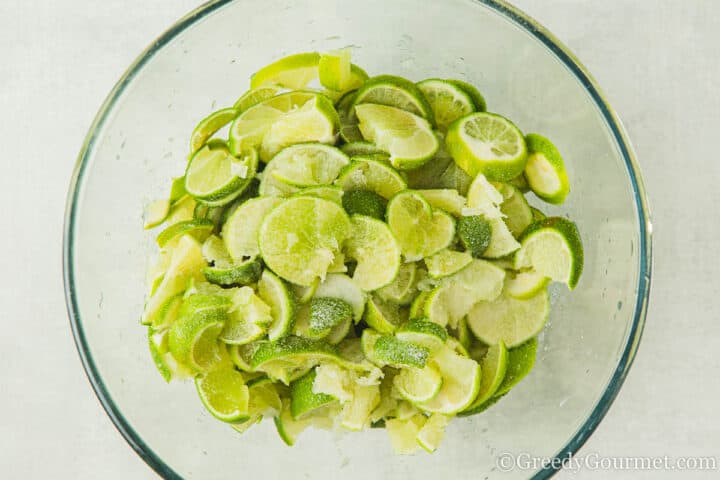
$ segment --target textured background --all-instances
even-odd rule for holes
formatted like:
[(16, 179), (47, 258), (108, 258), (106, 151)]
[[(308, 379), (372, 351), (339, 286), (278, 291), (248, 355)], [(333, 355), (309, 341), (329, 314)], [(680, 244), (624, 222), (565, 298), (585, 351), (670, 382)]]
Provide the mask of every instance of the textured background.
[[(176, 19), (199, 4), (192, 0), (0, 0), (0, 204), (4, 210), (0, 231), (0, 301), (2, 329), (0, 336), (0, 465), (3, 478), (144, 479), (157, 477), (129, 448), (103, 412), (84, 375), (68, 328), (61, 282), (61, 234), (65, 197), (71, 170), (86, 131), (106, 94), (137, 54)], [(720, 455), (720, 423), (718, 409), (720, 356), (715, 351), (720, 332), (720, 285), (716, 280), (720, 167), (715, 143), (720, 125), (719, 2), (712, 0), (515, 0), (516, 4), (539, 20), (571, 48), (595, 76), (624, 121), (634, 144), (643, 170), (654, 218), (655, 270), (649, 316), (638, 356), (622, 391), (607, 417), (579, 454), (672, 456)], [(615, 472), (612, 478), (718, 478), (719, 472)], [(557, 478), (608, 478), (608, 472), (561, 473)]]

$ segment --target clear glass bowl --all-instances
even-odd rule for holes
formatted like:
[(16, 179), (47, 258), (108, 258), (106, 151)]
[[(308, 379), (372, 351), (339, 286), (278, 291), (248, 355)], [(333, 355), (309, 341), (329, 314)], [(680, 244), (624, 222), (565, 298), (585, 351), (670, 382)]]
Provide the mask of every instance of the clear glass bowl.
[[(77, 345), (92, 385), (109, 416), (133, 448), (153, 469), (166, 478), (333, 478), (357, 479), (406, 477), (414, 480), (452, 478), (548, 478), (553, 468), (502, 473), (495, 460), (503, 452), (561, 459), (580, 448), (602, 419), (619, 390), (637, 349), (646, 313), (651, 267), (650, 225), (645, 194), (632, 150), (619, 120), (586, 70), (552, 35), (523, 13), (500, 1), (347, 0), (214, 1), (187, 15), (149, 47), (122, 77), (99, 112), (80, 155), (70, 190), (65, 227), (64, 266), (68, 308)], [(190, 383), (165, 384), (150, 362), (144, 329), (139, 327), (146, 265), (155, 248), (152, 234), (142, 230), (142, 210), (149, 201), (167, 194), (168, 178), (182, 174), (189, 135), (197, 121), (216, 107), (230, 105), (248, 87), (248, 75), (271, 60), (293, 52), (339, 48), (354, 45), (354, 60), (372, 74), (394, 73), (418, 80), (437, 76), (462, 78), (479, 85), (492, 110), (512, 118), (524, 131), (544, 133), (555, 141), (566, 158), (573, 191), (562, 207), (542, 207), (551, 213), (576, 219), (586, 246), (586, 268), (577, 290), (554, 289), (551, 319), (542, 335), (535, 371), (502, 401), (482, 415), (452, 421), (442, 446), (434, 455), (394, 456), (384, 430), (345, 435), (307, 431), (293, 449), (282, 445), (271, 422), (264, 422), (242, 436), (205, 413)]]

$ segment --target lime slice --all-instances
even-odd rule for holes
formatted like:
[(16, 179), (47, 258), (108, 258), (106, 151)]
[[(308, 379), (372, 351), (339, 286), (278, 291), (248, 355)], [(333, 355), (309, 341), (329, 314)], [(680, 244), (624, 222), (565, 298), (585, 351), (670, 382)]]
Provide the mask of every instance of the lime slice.
[(211, 149), (207, 147), (203, 147), (195, 153), (191, 159), (185, 174), (185, 187), (188, 193), (198, 200), (205, 202), (211, 202), (216, 203), (221, 201), (228, 203), (239, 196), (255, 175), (257, 167), (257, 154), (255, 150), (248, 150), (248, 154), (240, 158), (233, 157), (226, 149)]
[(481, 112), (486, 111), (486, 102), (484, 98), (477, 88), (471, 84), (462, 80), (454, 79), (447, 79), (446, 81), (450, 83), (463, 90), (472, 100), (475, 107), (476, 111)]
[(326, 88), (335, 91), (345, 91), (352, 87), (351, 82), (351, 53), (349, 49), (340, 49), (325, 53), (320, 56), (318, 69), (320, 83)]
[(476, 304), (468, 314), (468, 323), (474, 335), (484, 343), (489, 345), (496, 344), (502, 341), (510, 348), (517, 346), (538, 334), (542, 329), (548, 318), (550, 305), (547, 290), (542, 290), (533, 297), (525, 300), (515, 299), (504, 294), (493, 301), (483, 301)]
[(348, 335), (352, 327), (353, 323), (352, 317), (347, 317), (344, 321), (332, 328), (324, 340), (332, 345), (336, 345), (343, 341)]
[(306, 374), (290, 384), (290, 411), (293, 419), (301, 419), (305, 416), (310, 415), (319, 408), (323, 407), (333, 402), (337, 401), (335, 397), (322, 393), (315, 393), (313, 387), (316, 376), (316, 370), (312, 369)]
[(341, 173), (336, 183), (340, 186), (347, 192), (353, 190), (367, 190), (372, 191), (386, 199), (390, 199), (397, 193), (403, 190), (407, 187), (406, 183), (402, 176), (388, 164), (369, 157), (353, 157), (351, 164), (345, 169)]
[(400, 266), (401, 258), (400, 248), (389, 228), (384, 222), (373, 218), (361, 215), (354, 215), (351, 219), (351, 232), (345, 246), (345, 251), (348, 257), (355, 260), (357, 264), (352, 278), (360, 288), (366, 291), (372, 291), (387, 285), (396, 277)]
[(162, 376), (165, 381), (169, 383), (174, 378), (181, 378), (189, 376), (189, 372), (185, 368), (178, 364), (172, 355), (168, 351), (168, 330), (157, 331), (150, 327), (148, 329), (148, 344), (152, 359), (158, 371)]
[(411, 191), (405, 191), (394, 196), (388, 205), (387, 216), (389, 227), (399, 244), (406, 261), (415, 261), (434, 254), (447, 247), (453, 240), (455, 233), (455, 222), (449, 215), (440, 210), (433, 211), (430, 205), (419, 193)]
[(474, 414), (485, 409), (485, 403), (493, 397), (501, 386), (506, 375), (506, 371), (508, 366), (508, 352), (505, 345), (502, 341), (497, 344), (491, 345), (481, 362), (482, 377), (478, 394), (472, 404), (459, 414), (465, 416)]
[(444, 281), (439, 287), (430, 294), (424, 306), (425, 315), (432, 321), (442, 326), (447, 325), (456, 329), (459, 322), (472, 308), (475, 304), (481, 301), (493, 301), (501, 294), (505, 277), (505, 271), (484, 260), (473, 260), (469, 265)]
[(503, 194), (492, 184), (487, 179), (484, 175), (478, 174), (470, 185), (467, 194), (467, 207), (463, 212), (464, 215), (481, 215), (488, 219), (502, 218), (502, 213), (500, 207), (504, 200)]
[(309, 52), (290, 55), (282, 58), (264, 67), (256, 72), (252, 75), (250, 87), (255, 88), (268, 85), (277, 85), (291, 89), (302, 89), (318, 77), (318, 66), (320, 59), (320, 54), (316, 52)]
[(524, 174), (522, 174), (508, 181), (509, 184), (516, 188), (522, 193), (526, 193), (530, 191), (530, 187)]
[(477, 215), (473, 216), (464, 216), (459, 219), (457, 223), (457, 231), (459, 239), (466, 250), (474, 257), (481, 257), (488, 248), (490, 244), (492, 233), (491, 224), (482, 216)]
[(169, 350), (178, 362), (196, 372), (206, 372), (222, 364), (226, 359), (226, 350), (217, 341), (227, 319), (227, 311), (230, 307), (231, 301), (225, 297), (210, 295), (194, 295), (187, 298), (181, 309), (179, 317), (169, 330), (168, 343)]
[(236, 118), (229, 130), (229, 147), (232, 154), (238, 156), (253, 148), (260, 148), (260, 160), (267, 161), (284, 147), (294, 143), (317, 141), (323, 143), (334, 143), (334, 130), (338, 121), (336, 113), (330, 101), (325, 97), (317, 93), (304, 91), (293, 91), (269, 98), (247, 109)]
[(232, 428), (239, 433), (243, 433), (253, 426), (261, 421), (264, 416), (275, 417), (279, 415), (282, 409), (282, 402), (272, 381), (266, 377), (260, 377), (246, 382), (249, 390), (248, 419), (241, 423), (231, 424)]
[(433, 453), (437, 449), (445, 434), (445, 429), (452, 417), (447, 415), (439, 414), (432, 414), (425, 423), (418, 433), (416, 437), (417, 442), (423, 449), (429, 453)]
[(260, 345), (260, 341), (243, 345), (228, 345), (228, 353), (233, 364), (240, 370), (244, 372), (253, 372), (253, 369), (250, 364), (253, 355)]
[(302, 191), (302, 189), (281, 181), (273, 174), (274, 167), (272, 160), (258, 176), (261, 178), (258, 191), (260, 196), (273, 197), (286, 197), (294, 195)]
[(446, 146), (457, 164), (471, 176), (482, 173), (490, 179), (497, 181), (508, 181), (523, 172), (527, 159), (527, 149), (524, 137), (518, 128), (507, 119), (498, 115), (485, 112), (479, 112), (463, 117), (450, 125), (446, 139)]
[(384, 152), (374, 144), (369, 142), (363, 141), (354, 141), (352, 142), (346, 143), (340, 147), (343, 152), (349, 156), (359, 156), (377, 154), (387, 154)]
[(261, 102), (277, 95), (282, 91), (282, 88), (278, 86), (268, 85), (266, 86), (251, 89), (244, 93), (235, 103), (233, 107), (237, 114), (241, 113), (253, 106)]
[(417, 264), (413, 263), (404, 263), (400, 265), (398, 272), (394, 280), (389, 284), (375, 291), (379, 297), (387, 301), (395, 303), (399, 305), (407, 305), (411, 303), (417, 293), (416, 286), (416, 282), (419, 278)]
[(335, 363), (321, 363), (310, 373), (314, 372), (314, 382), (312, 385), (312, 391), (316, 394), (321, 394), (326, 395), (342, 403), (350, 402), (353, 396), (353, 388), (355, 383), (355, 379), (351, 371), (344, 367)]
[(371, 348), (372, 357), (368, 359), (381, 366), (389, 365), (397, 368), (404, 367), (412, 367), (423, 368), (426, 364), (429, 354), (429, 352), (427, 348), (400, 340), (393, 336), (389, 335), (381, 335), (374, 343)]
[(314, 293), (315, 296), (321, 298), (335, 298), (340, 299), (348, 303), (353, 308), (353, 317), (356, 323), (362, 318), (365, 307), (366, 296), (355, 281), (346, 275), (334, 273), (327, 275), (324, 281), (318, 285)]
[(365, 385), (355, 384), (353, 391), (353, 397), (351, 401), (345, 404), (341, 413), (341, 426), (351, 431), (361, 431), (369, 425), (369, 418), (371, 413), (380, 402), (380, 394), (378, 385)]
[(453, 329), (449, 331), (452, 336), (466, 351), (470, 348), (473, 338), (469, 328), (467, 324), (467, 319), (468, 318), (464, 317), (459, 320), (457, 326)]
[(153, 320), (151, 325), (154, 330), (162, 330), (171, 326), (176, 320), (179, 314), (183, 301), (183, 295), (181, 294), (169, 298), (161, 307), (157, 315)]
[(205, 241), (202, 246), (202, 254), (205, 260), (211, 265), (218, 267), (227, 267), (232, 265), (233, 261), (228, 252), (222, 239), (216, 235), (210, 235)]
[(433, 189), (444, 188), (457, 190), (459, 194), (465, 195), (473, 179), (459, 167), (455, 163), (450, 155), (446, 150), (444, 139), (439, 133), (438, 135), (440, 146), (436, 155), (421, 166), (417, 168), (406, 172), (409, 186), (416, 189)]
[(511, 349), (508, 351), (507, 368), (506, 373), (502, 382), (495, 393), (496, 398), (506, 394), (525, 377), (528, 375), (534, 366), (537, 350), (537, 338), (532, 338), (521, 345)]
[(505, 290), (508, 296), (519, 299), (528, 299), (533, 297), (546, 287), (550, 281), (549, 278), (534, 271), (530, 270), (511, 274), (509, 273), (506, 281)]
[(354, 114), (353, 105), (356, 95), (356, 91), (350, 91), (344, 95), (337, 101), (336, 106), (340, 123), (340, 137), (346, 142), (359, 142), (364, 140), (358, 126), (358, 122), (357, 118)]
[(259, 255), (258, 234), (263, 221), (270, 211), (282, 203), (282, 199), (271, 197), (251, 199), (239, 206), (223, 225), (222, 237), (228, 252), (235, 261), (240, 262), (247, 258), (253, 258)]
[(342, 203), (344, 192), (341, 188), (333, 185), (323, 185), (321, 186), (305, 188), (293, 194), (295, 196), (307, 196), (324, 199), (335, 203), (342, 206)]
[(434, 123), (432, 109), (425, 98), (421, 90), (412, 82), (404, 78), (390, 75), (380, 75), (367, 80), (357, 93), (354, 104), (357, 113), (357, 106), (361, 104), (373, 104), (382, 105), (404, 110)]
[(342, 243), (350, 236), (351, 226), (349, 219), (341, 207), (331, 201), (308, 197), (298, 197), (286, 200), (274, 209), (265, 217), (259, 232), (259, 244), (264, 262), (277, 274), (290, 282), (305, 286), (311, 285), (317, 278), (324, 278), (328, 268), (333, 262), (335, 255), (339, 253)]
[[(171, 205), (169, 213), (165, 221), (166, 225), (172, 225), (184, 221), (194, 219), (194, 212), (197, 203), (194, 198), (187, 194), (184, 194), (183, 196)], [(183, 191), (184, 189), (184, 176), (179, 178), (181, 178), (183, 185)]]
[[(322, 361), (327, 360), (331, 361), (339, 359), (337, 351), (333, 346), (323, 341), (294, 336), (287, 336), (272, 342), (262, 342), (252, 356), (250, 365), (254, 370), (263, 371), (287, 384), (292, 377), (292, 370), (305, 372)], [(283, 376), (273, 376), (277, 373), (282, 373)]]
[(546, 138), (538, 134), (528, 134), (526, 138), (528, 153), (527, 164), (525, 168), (525, 177), (532, 191), (540, 198), (551, 204), (562, 204), (570, 190), (568, 177), (565, 169), (563, 160), (557, 148)]
[(350, 215), (358, 214), (382, 220), (385, 218), (386, 200), (382, 197), (373, 191), (367, 190), (350, 190), (342, 197), (342, 205), (346, 212)]
[(353, 316), (352, 306), (343, 300), (335, 298), (321, 297), (315, 296), (310, 303), (310, 310), (308, 334), (311, 338), (322, 338), (327, 336), (333, 328), (345, 322), (349, 322)]
[(394, 303), (384, 301), (372, 295), (367, 302), (364, 318), (365, 322), (372, 328), (381, 333), (391, 333), (395, 331), (400, 324), (407, 320), (407, 310), (402, 310), (400, 306)]
[(260, 149), (260, 159), (267, 162), (284, 148), (297, 143), (316, 142), (334, 144), (339, 127), (339, 120), (338, 115), (331, 102), (325, 96), (318, 95), (313, 99), (307, 102), (302, 106), (279, 117), (270, 125), (262, 138), (262, 143)]
[(424, 318), (425, 314), (424, 309), (427, 301), (430, 295), (430, 291), (420, 291), (419, 293), (412, 302), (410, 307), (409, 318), (412, 319)]
[(204, 241), (211, 233), (214, 228), (214, 223), (208, 220), (186, 220), (188, 221), (179, 222), (169, 226), (160, 233), (157, 238), (157, 243), (160, 248), (173, 248), (181, 238), (188, 235), (200, 241)]
[(498, 189), (503, 196), (504, 200), (500, 206), (500, 210), (505, 217), (504, 221), (514, 237), (519, 238), (528, 226), (534, 221), (533, 217), (533, 213), (527, 201), (521, 191), (509, 184), (500, 184)]
[(343, 167), (349, 164), (349, 158), (337, 148), (320, 143), (305, 143), (287, 147), (274, 156), (271, 162), (273, 166), (271, 173), (277, 180), (296, 187), (308, 187), (331, 184), (337, 177)]
[(264, 270), (257, 285), (258, 295), (271, 308), (272, 321), (267, 331), (269, 340), (273, 341), (287, 335), (292, 331), (294, 310), (294, 303), (290, 293), (284, 282), (268, 270)]
[(400, 340), (406, 342), (425, 347), (432, 352), (442, 347), (448, 339), (447, 331), (441, 326), (435, 323), (422, 318), (415, 318), (405, 323), (395, 332), (395, 336)]
[(214, 417), (222, 421), (232, 423), (243, 422), (249, 418), (249, 390), (244, 381), (242, 374), (231, 368), (215, 370), (196, 378), (195, 383), (198, 394), (204, 406)]
[(547, 217), (543, 212), (538, 209), (534, 207), (530, 207), (533, 215), (533, 220), (536, 221), (545, 219)]
[(293, 446), (300, 434), (311, 425), (317, 428), (332, 429), (332, 418), (338, 413), (332, 409), (333, 403), (327, 406), (316, 410), (314, 414), (300, 420), (294, 420), (291, 413), (289, 400), (283, 400), (282, 405), (282, 409), (280, 415), (274, 418), (274, 422), (279, 435), (283, 441), (289, 446)]
[(232, 121), (236, 117), (239, 112), (234, 108), (225, 108), (212, 113), (199, 122), (192, 133), (190, 143), (190, 153), (192, 154), (201, 149), (214, 134)]
[(397, 396), (394, 391), (394, 378), (397, 371), (392, 369), (387, 369), (382, 378), (379, 386), (380, 394), (380, 402), (370, 415), (371, 426), (380, 422), (384, 422), (384, 418), (391, 416), (392, 412), (398, 407), (398, 401)]
[(430, 124), (426, 119), (399, 108), (383, 105), (366, 103), (355, 106), (355, 113), (359, 120), (358, 126), (364, 138), (374, 143), (380, 148), (390, 154), (390, 162), (396, 169), (407, 170), (419, 167), (430, 159), (437, 151), (439, 147), (439, 141), (433, 132)]
[(515, 255), (515, 265), (518, 269), (532, 267), (536, 272), (553, 280), (567, 284), (570, 289), (574, 289), (582, 273), (584, 260), (582, 242), (576, 225), (571, 221), (561, 217), (549, 217), (532, 224), (526, 230), (521, 240), (522, 247)]
[(232, 306), (228, 314), (224, 328), (219, 337), (224, 343), (241, 345), (253, 342), (264, 336), (268, 326), (273, 320), (270, 307), (258, 297), (250, 287), (243, 287), (236, 290), (232, 296)]
[(504, 257), (518, 250), (520, 246), (502, 218), (489, 219), (492, 234), (491, 232), (490, 242), (482, 255), (486, 258), (499, 258)]
[(481, 372), (479, 364), (473, 360), (460, 355), (448, 347), (435, 351), (429, 363), (439, 370), (443, 380), (440, 390), (431, 400), (416, 405), (421, 409), (428, 412), (449, 415), (460, 412), (470, 405), (476, 397), (480, 386)]
[(202, 269), (205, 265), (200, 244), (192, 237), (185, 235), (180, 238), (172, 252), (167, 269), (145, 306), (142, 319), (142, 324), (152, 324), (164, 304), (171, 298), (183, 292), (191, 279), (200, 280), (202, 276)]
[(445, 132), (450, 124), (454, 121), (475, 111), (475, 106), (470, 96), (462, 89), (450, 82), (439, 79), (428, 79), (420, 82), (417, 85), (427, 100), (433, 112), (435, 120), (438, 130)]
[(423, 189), (425, 190), (417, 190), (428, 202), (433, 208), (440, 209), (455, 216), (460, 216), (463, 210), (466, 206), (466, 199), (454, 189)]
[(364, 83), (369, 77), (367, 73), (360, 67), (355, 64), (350, 64), (350, 77), (345, 89), (339, 90), (326, 89), (321, 92), (334, 102), (338, 102), (346, 93), (355, 91), (364, 84)]
[[(470, 264), (473, 260), (472, 255), (468, 252), (460, 252), (447, 249), (443, 249), (435, 254), (424, 259), (428, 271), (428, 275), (432, 278), (439, 279), (455, 274)], [(458, 231), (460, 231), (460, 221), (458, 224)]]
[(204, 267), (203, 272), (208, 282), (225, 287), (232, 286), (242, 286), (254, 284), (258, 281), (262, 272), (262, 264), (259, 259), (255, 258), (233, 265), (226, 267)]
[(426, 417), (421, 414), (417, 414), (408, 419), (404, 420), (396, 418), (385, 421), (385, 427), (390, 437), (390, 441), (394, 452), (399, 455), (407, 455), (415, 453), (418, 448), (418, 444), (416, 440), (418, 434), (426, 421)]
[(166, 199), (158, 200), (151, 203), (146, 207), (144, 214), (144, 229), (151, 229), (163, 223), (167, 218), (170, 212), (171, 205), (170, 201)]
[(399, 374), (394, 378), (394, 384), (399, 394), (404, 398), (412, 403), (420, 403), (432, 400), (439, 392), (443, 382), (442, 378), (438, 370), (429, 364), (422, 368), (410, 367), (401, 369)]
[(185, 197), (187, 193), (185, 189), (185, 180), (184, 176), (180, 177), (173, 178), (170, 191), (169, 200), (172, 207), (180, 200)]

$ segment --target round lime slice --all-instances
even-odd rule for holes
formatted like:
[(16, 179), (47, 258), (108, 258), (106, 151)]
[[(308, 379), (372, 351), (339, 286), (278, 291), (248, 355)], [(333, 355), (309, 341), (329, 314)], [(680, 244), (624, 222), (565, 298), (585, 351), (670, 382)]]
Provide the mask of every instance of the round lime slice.
[(355, 106), (355, 113), (359, 120), (358, 126), (364, 138), (390, 154), (390, 162), (396, 168), (403, 170), (408, 170), (416, 168), (428, 161), (437, 151), (439, 147), (439, 141), (434, 133), (430, 124), (426, 119), (402, 109), (384, 105), (365, 103)]
[(433, 112), (422, 92), (414, 83), (401, 77), (389, 75), (381, 75), (368, 79), (358, 91), (354, 101), (355, 108), (360, 104), (373, 104), (389, 106), (404, 110), (434, 123)]
[(259, 232), (259, 247), (266, 265), (283, 278), (293, 283), (309, 287), (317, 278), (324, 278), (335, 257), (339, 252), (344, 241), (350, 236), (351, 224), (344, 210), (335, 203), (325, 200), (308, 197), (298, 197), (286, 200), (274, 209), (265, 217)]
[(539, 197), (549, 203), (562, 204), (570, 190), (568, 177), (565, 169), (563, 160), (557, 148), (546, 138), (538, 134), (528, 134), (526, 138), (528, 153), (527, 164), (525, 168), (525, 177), (532, 191)]
[(463, 90), (472, 100), (475, 107), (476, 111), (483, 112), (487, 110), (486, 102), (483, 96), (476, 87), (469, 83), (465, 81), (456, 79), (447, 79), (446, 81), (450, 83)]
[(198, 376), (195, 381), (197, 392), (204, 406), (214, 417), (224, 422), (235, 423), (244, 421), (249, 418), (249, 390), (244, 381), (243, 375), (232, 368), (213, 370), (202, 376)]
[(387, 285), (393, 281), (397, 275), (401, 262), (400, 248), (388, 226), (382, 221), (362, 215), (354, 215), (351, 219), (351, 231), (345, 245), (345, 252), (349, 258), (354, 259), (357, 263), (352, 278), (364, 291), (372, 291)]
[(349, 164), (349, 159), (343, 152), (334, 147), (319, 143), (306, 143), (289, 146), (274, 156), (268, 166), (272, 165), (271, 174), (278, 180), (286, 184), (296, 187), (311, 187), (330, 184), (335, 180), (342, 169)]
[(224, 203), (228, 203), (237, 197), (255, 175), (258, 162), (256, 150), (249, 150), (247, 154), (239, 158), (232, 156), (227, 149), (212, 149), (205, 147), (197, 151), (190, 160), (185, 175), (185, 187), (187, 192), (198, 200), (215, 204), (222, 200)]
[(442, 377), (437, 369), (431, 365), (427, 365), (422, 368), (410, 367), (402, 368), (399, 374), (394, 377), (394, 384), (399, 394), (404, 398), (413, 404), (425, 402), (432, 400), (439, 392), (443, 382)]
[(222, 230), (222, 237), (228, 252), (234, 260), (240, 262), (247, 258), (253, 258), (259, 255), (258, 234), (263, 221), (270, 211), (282, 203), (282, 199), (271, 197), (264, 197), (249, 200), (238, 207), (225, 223)]
[(484, 343), (491, 345), (503, 342), (510, 348), (521, 344), (538, 334), (544, 326), (548, 318), (550, 305), (547, 290), (543, 289), (533, 297), (525, 300), (516, 299), (504, 294), (492, 301), (481, 301), (471, 308), (468, 314), (468, 324), (474, 335)]
[(450, 124), (457, 119), (476, 111), (473, 100), (463, 89), (452, 83), (441, 79), (428, 79), (420, 82), (417, 85), (427, 100), (433, 112), (435, 120), (438, 130), (445, 132)]
[(491, 180), (500, 181), (508, 181), (523, 172), (527, 159), (527, 149), (524, 137), (518, 128), (507, 119), (498, 115), (485, 112), (479, 112), (462, 117), (449, 126), (445, 144), (457, 164), (471, 176), (482, 173)]
[(584, 257), (582, 243), (577, 227), (573, 222), (561, 217), (549, 217), (532, 224), (526, 230), (521, 240), (522, 246), (515, 256), (515, 267), (519, 269), (531, 267), (538, 273), (553, 280), (567, 284), (571, 290), (575, 288), (583, 270)]

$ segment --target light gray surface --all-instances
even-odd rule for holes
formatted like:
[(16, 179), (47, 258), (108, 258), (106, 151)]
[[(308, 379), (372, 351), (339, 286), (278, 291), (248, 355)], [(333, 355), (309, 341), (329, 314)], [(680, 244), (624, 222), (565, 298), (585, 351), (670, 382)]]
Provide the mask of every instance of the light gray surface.
[[(4, 478), (157, 478), (118, 435), (94, 396), (79, 363), (66, 318), (61, 281), (61, 229), (67, 185), (75, 158), (91, 120), (115, 81), (143, 48), (173, 21), (198, 4), (190, 0), (29, 1), (7, 0), (0, 3), (0, 138), (3, 146), (0, 200), (5, 210), (0, 247), (2, 326), (0, 354), (3, 376), (0, 386), (0, 463)], [(519, 0), (515, 2), (556, 34), (591, 70), (626, 124), (642, 166), (654, 219), (655, 270), (648, 322), (636, 361), (615, 405), (579, 455), (720, 456), (720, 423), (717, 412), (719, 358), (714, 345), (720, 335), (716, 246), (720, 233), (718, 217), (720, 165), (715, 146), (720, 120), (719, 65), (718, 58), (720, 3), (708, 0), (663, 1)], [(717, 478), (718, 472), (697, 473), (658, 471), (655, 478)], [(650, 472), (614, 472), (613, 478), (645, 478)], [(609, 478), (609, 473), (583, 471), (574, 478)], [(566, 472), (556, 478), (573, 478)]]

